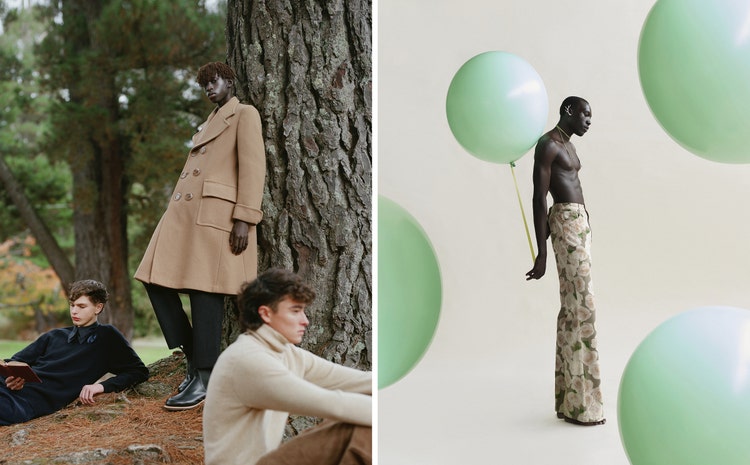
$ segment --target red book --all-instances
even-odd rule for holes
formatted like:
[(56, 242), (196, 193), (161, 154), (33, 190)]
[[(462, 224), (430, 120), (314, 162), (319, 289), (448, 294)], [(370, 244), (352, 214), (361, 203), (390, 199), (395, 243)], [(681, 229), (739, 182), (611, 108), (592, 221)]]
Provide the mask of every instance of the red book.
[(6, 378), (10, 376), (22, 378), (27, 382), (41, 382), (41, 380), (28, 364), (18, 361), (12, 361), (6, 362), (0, 361), (0, 375)]

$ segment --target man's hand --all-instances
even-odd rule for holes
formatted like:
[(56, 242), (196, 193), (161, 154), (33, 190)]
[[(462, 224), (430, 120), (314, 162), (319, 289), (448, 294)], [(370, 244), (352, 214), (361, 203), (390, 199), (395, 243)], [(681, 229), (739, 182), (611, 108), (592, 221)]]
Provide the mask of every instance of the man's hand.
[(95, 403), (94, 397), (99, 394), (104, 393), (104, 388), (102, 384), (84, 385), (79, 396), (80, 401), (84, 404), (90, 405)]
[(235, 220), (233, 228), (229, 238), (229, 243), (231, 251), (234, 255), (239, 255), (248, 247), (248, 236), (249, 224), (240, 220)]
[(20, 390), (25, 386), (25, 381), (23, 378), (10, 376), (5, 379), (5, 383), (9, 390)]
[(545, 274), (546, 270), (546, 255), (538, 255), (535, 260), (534, 267), (530, 271), (526, 273), (527, 278), (526, 279), (527, 281), (533, 279), (540, 279)]

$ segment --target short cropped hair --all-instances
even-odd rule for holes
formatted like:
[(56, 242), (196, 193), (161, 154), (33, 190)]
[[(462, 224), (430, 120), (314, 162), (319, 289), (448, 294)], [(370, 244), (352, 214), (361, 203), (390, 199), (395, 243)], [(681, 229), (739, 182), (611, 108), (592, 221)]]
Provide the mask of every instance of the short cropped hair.
[(286, 297), (300, 303), (309, 304), (315, 299), (315, 291), (309, 286), (296, 274), (288, 270), (279, 268), (271, 268), (262, 273), (254, 280), (243, 285), (237, 299), (240, 324), (243, 331), (259, 329), (264, 323), (258, 311), (261, 306), (269, 306), (275, 313), (277, 304)]
[(105, 286), (100, 282), (93, 280), (82, 280), (71, 283), (69, 290), (69, 300), (71, 303), (83, 296), (88, 297), (91, 302), (95, 304), (106, 304), (109, 298), (109, 294)]
[(234, 80), (236, 79), (236, 75), (233, 69), (225, 63), (219, 62), (209, 62), (199, 68), (196, 79), (200, 86), (203, 87), (217, 75), (222, 78)]
[(571, 113), (575, 109), (577, 109), (581, 102), (589, 103), (585, 99), (575, 96), (570, 96), (565, 98), (561, 104), (559, 111), (560, 116), (562, 116), (566, 113), (566, 109), (571, 109)]

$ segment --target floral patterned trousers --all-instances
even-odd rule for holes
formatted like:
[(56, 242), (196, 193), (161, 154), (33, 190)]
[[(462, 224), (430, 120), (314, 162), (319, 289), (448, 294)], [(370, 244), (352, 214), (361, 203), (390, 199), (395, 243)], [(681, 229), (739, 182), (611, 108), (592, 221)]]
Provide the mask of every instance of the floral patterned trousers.
[(563, 203), (552, 205), (549, 216), (550, 233), (559, 276), (561, 307), (557, 322), (555, 377), (555, 409), (558, 414), (582, 422), (595, 422), (603, 419), (602, 396), (600, 388), (600, 374), (595, 325), (595, 305), (590, 272), (591, 268), (590, 248), (591, 236), (587, 213), (583, 204)]

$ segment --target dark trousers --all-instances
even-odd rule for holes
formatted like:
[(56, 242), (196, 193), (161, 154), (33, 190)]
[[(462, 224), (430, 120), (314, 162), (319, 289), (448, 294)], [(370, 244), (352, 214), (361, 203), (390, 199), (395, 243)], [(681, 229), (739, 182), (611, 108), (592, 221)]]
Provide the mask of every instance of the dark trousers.
[(32, 407), (25, 399), (20, 398), (5, 386), (4, 379), (0, 383), (0, 426), (6, 426), (14, 424), (26, 422), (32, 419), (36, 416)]
[[(177, 290), (152, 284), (144, 284), (158, 321), (168, 346), (170, 349), (181, 347), (189, 361), (199, 370), (211, 370), (220, 354), (220, 347), (225, 295), (192, 290)], [(192, 323), (184, 310), (180, 297), (180, 292), (189, 295)]]

